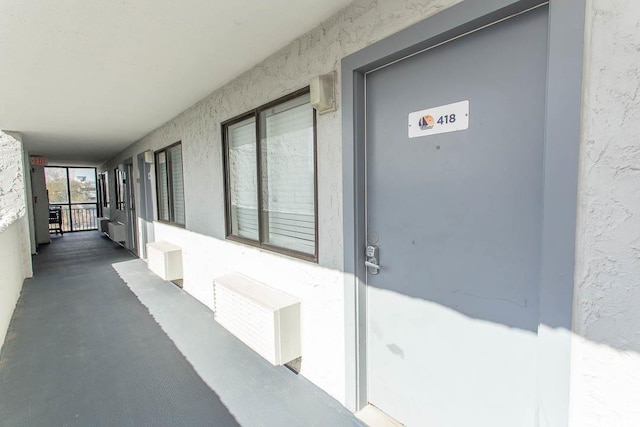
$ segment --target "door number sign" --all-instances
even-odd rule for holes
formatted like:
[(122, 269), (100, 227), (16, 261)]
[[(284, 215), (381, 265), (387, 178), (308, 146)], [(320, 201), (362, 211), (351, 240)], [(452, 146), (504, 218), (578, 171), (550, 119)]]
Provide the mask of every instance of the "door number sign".
[(464, 130), (468, 129), (469, 125), (469, 100), (459, 102), (414, 112), (408, 114), (408, 134), (409, 138), (414, 138)]

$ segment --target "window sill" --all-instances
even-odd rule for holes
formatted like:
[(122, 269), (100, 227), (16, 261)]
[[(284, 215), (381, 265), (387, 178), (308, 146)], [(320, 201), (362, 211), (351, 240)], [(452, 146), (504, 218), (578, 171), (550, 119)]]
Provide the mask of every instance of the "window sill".
[(172, 226), (177, 228), (186, 229), (186, 226), (183, 224), (181, 224), (164, 220), (156, 220), (155, 222), (165, 225)]
[(260, 243), (252, 240), (232, 235), (228, 235), (225, 240), (250, 246), (261, 250), (266, 253), (282, 255), (298, 260), (304, 261), (318, 265), (318, 257), (315, 255), (306, 254), (302, 252), (295, 251), (282, 248), (264, 243)]

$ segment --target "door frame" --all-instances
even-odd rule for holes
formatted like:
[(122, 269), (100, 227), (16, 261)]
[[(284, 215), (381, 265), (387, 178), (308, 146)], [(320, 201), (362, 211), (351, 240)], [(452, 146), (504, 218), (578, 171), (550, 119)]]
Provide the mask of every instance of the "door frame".
[(151, 172), (152, 162), (147, 162), (150, 153), (153, 159), (153, 152), (149, 150), (137, 155), (139, 182), (139, 192), (137, 196), (138, 204), (138, 218), (142, 220), (143, 226), (138, 229), (140, 245), (138, 252), (139, 257), (143, 259), (147, 259), (146, 246), (153, 234), (149, 232), (150, 226), (154, 221), (153, 200), (151, 178)]
[[(98, 177), (97, 168), (89, 166), (45, 166), (43, 170), (45, 175), (45, 188), (46, 186), (46, 169), (64, 169), (65, 173), (67, 193), (67, 203), (51, 203), (49, 200), (48, 207), (54, 206), (67, 207), (68, 217), (68, 230), (62, 230), (66, 233), (72, 233), (84, 231), (91, 231), (99, 229), (99, 223), (98, 219), (100, 216), (99, 184)], [(92, 169), (94, 174), (94, 180), (96, 187), (97, 202), (72, 202), (70, 185), (71, 185), (70, 169)], [(95, 228), (85, 228), (80, 230), (74, 229), (73, 211), (72, 207), (75, 205), (96, 205), (95, 224)], [(64, 215), (64, 210), (61, 214)]]
[(549, 18), (544, 167), (543, 221), (542, 226), (539, 307), (537, 393), (538, 420), (541, 425), (567, 425), (569, 413), (569, 379), (573, 296), (579, 148), (580, 143), (585, 5), (584, 0), (484, 0), (462, 2), (344, 58), (341, 65), (342, 89), (344, 252), (345, 292), (345, 404), (351, 411), (358, 411), (367, 404), (366, 299), (366, 277), (364, 263), (366, 207), (365, 124), (365, 75), (372, 71), (535, 7), (549, 3)]
[(138, 251), (138, 256), (142, 259), (146, 259), (146, 248), (147, 238), (146, 219), (147, 215), (146, 210), (146, 190), (145, 183), (147, 183), (145, 169), (145, 153), (143, 152), (136, 156), (139, 177), (138, 180), (138, 187), (139, 189), (137, 197), (139, 200), (139, 204), (138, 217), (145, 222), (144, 226), (139, 228), (139, 239), (141, 243), (140, 247)]
[(138, 256), (138, 235), (137, 210), (135, 205), (137, 198), (136, 190), (135, 165), (132, 157), (124, 162), (126, 180), (125, 189), (125, 213), (128, 226), (127, 229), (127, 238), (131, 240), (127, 242), (129, 246), (127, 249)]

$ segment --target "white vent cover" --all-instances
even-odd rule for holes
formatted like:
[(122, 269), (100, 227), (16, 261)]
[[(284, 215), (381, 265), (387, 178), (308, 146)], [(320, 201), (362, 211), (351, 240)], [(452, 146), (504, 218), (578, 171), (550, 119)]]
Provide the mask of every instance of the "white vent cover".
[(214, 305), (215, 319), (240, 340), (274, 365), (280, 365), (285, 364), (301, 356), (300, 331), (300, 302), (294, 297), (238, 274), (233, 274), (214, 279)]
[(180, 247), (164, 241), (158, 241), (147, 244), (147, 256), (148, 268), (163, 279), (169, 281), (183, 279), (183, 274), (182, 251)]
[(111, 239), (115, 242), (125, 242), (126, 238), (126, 232), (125, 225), (119, 222), (115, 223), (110, 221), (108, 224), (108, 234)]
[(110, 221), (109, 218), (100, 217), (102, 218), (98, 218), (99, 226), (99, 230), (104, 233), (108, 233), (109, 232), (108, 225)]

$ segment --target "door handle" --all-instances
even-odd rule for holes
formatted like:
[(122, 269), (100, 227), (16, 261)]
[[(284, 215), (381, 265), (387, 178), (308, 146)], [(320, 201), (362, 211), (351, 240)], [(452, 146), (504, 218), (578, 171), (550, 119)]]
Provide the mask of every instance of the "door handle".
[(379, 270), (382, 268), (379, 265), (369, 261), (365, 261), (365, 266), (369, 268), (376, 269), (374, 270)]
[(365, 253), (366, 257), (365, 261), (365, 265), (369, 274), (373, 275), (377, 275), (382, 267), (378, 264), (379, 254), (379, 247), (375, 245), (370, 245), (366, 247)]

